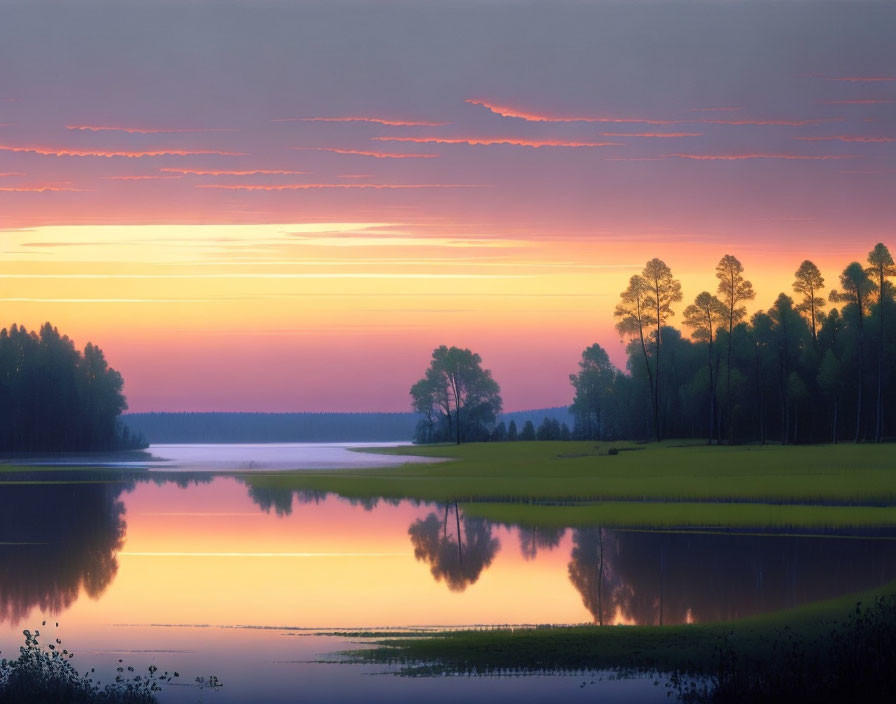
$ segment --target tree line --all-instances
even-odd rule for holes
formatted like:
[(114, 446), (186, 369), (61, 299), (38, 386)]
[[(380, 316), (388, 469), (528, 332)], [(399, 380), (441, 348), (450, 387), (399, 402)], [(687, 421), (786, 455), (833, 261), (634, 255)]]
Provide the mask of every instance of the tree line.
[(885, 244), (876, 244), (863, 263), (850, 262), (839, 276), (839, 287), (823, 295), (827, 285), (816, 264), (805, 259), (794, 273), (793, 295), (781, 292), (770, 307), (748, 317), (745, 303), (755, 298), (754, 289), (737, 257), (725, 255), (716, 267), (717, 292), (702, 291), (683, 311), (682, 322), (690, 337), (668, 324), (682, 298), (681, 287), (668, 266), (658, 258), (648, 261), (641, 273), (632, 276), (615, 310), (617, 331), (627, 340), (627, 374), (613, 366), (605, 350), (596, 344), (583, 351), (578, 372), (570, 377), (575, 392), (572, 408), (576, 418), (574, 436), (591, 439), (705, 437), (709, 443), (757, 441), (796, 442), (880, 441), (893, 433), (896, 416), (896, 377), (890, 372), (896, 355), (896, 307), (892, 279), (896, 274), (895, 262)]
[(37, 333), (15, 325), (0, 331), (0, 451), (9, 452), (129, 449), (145, 447), (144, 439), (119, 423), (119, 416), (127, 406), (122, 390), (123, 380), (120, 374), (109, 366), (101, 349), (89, 342), (82, 352), (52, 325), (46, 322)]
[(680, 284), (665, 261), (653, 258), (630, 280), (615, 309), (616, 329), (626, 342), (626, 371), (616, 368), (603, 347), (595, 343), (583, 351), (578, 370), (569, 377), (575, 394), (570, 409), (575, 418), (573, 430), (547, 418), (538, 429), (498, 423), (502, 405), (499, 386), (472, 350), (443, 346), (435, 349), (426, 375), (411, 388), (412, 408), (422, 416), (415, 438), (420, 442), (577, 438), (595, 440), (687, 438), (706, 438), (707, 443), (880, 441), (896, 434), (896, 376), (891, 372), (896, 355), (896, 302), (893, 283), (896, 265), (887, 247), (880, 242), (868, 254), (865, 263), (851, 262), (841, 271), (838, 288), (829, 289), (817, 265), (806, 259), (795, 271), (791, 295), (782, 291), (770, 306), (748, 317), (746, 304), (757, 296), (740, 260), (726, 253), (715, 268), (716, 292), (702, 291), (681, 311), (684, 332), (670, 324), (683, 297)]

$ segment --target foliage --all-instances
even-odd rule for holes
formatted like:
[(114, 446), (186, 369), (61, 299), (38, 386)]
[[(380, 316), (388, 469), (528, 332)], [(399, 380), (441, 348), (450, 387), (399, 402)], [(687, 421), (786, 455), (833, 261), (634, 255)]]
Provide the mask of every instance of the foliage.
[(481, 357), (470, 350), (442, 345), (433, 351), (431, 362), (423, 378), (414, 384), (410, 391), (413, 409), (424, 416), (417, 427), (416, 440), (424, 443), (454, 440), (458, 445), (463, 441), (487, 440), (502, 409), (500, 388), (492, 377), (490, 370), (483, 370)]
[(128, 406), (122, 393), (123, 379), (117, 371), (109, 367), (100, 348), (90, 343), (80, 353), (69, 338), (47, 323), (36, 334), (16, 325), (0, 331), (0, 451), (36, 451), (101, 450), (146, 447), (145, 440), (120, 424), (117, 418)]

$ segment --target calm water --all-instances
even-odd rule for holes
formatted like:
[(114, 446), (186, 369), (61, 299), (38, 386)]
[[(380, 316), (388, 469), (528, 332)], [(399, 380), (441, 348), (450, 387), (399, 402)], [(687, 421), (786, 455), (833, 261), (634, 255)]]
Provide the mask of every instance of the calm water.
[[(583, 677), (409, 679), (382, 675), (388, 668), (315, 663), (350, 644), (319, 632), (326, 629), (431, 627), (537, 623), (668, 624), (729, 619), (781, 609), (862, 590), (896, 579), (896, 534), (805, 536), (717, 533), (661, 533), (592, 527), (549, 532), (496, 525), (464, 515), (462, 507), (381, 501), (351, 502), (331, 496), (264, 489), (251, 480), (203, 474), (146, 472), (110, 483), (0, 484), (0, 648), (5, 656), (16, 652), (22, 628), (38, 626), (43, 618), (60, 621), (59, 636), (78, 654), (76, 662), (108, 672), (121, 656), (135, 666), (157, 665), (191, 676), (214, 673), (226, 686), (206, 701), (490, 701), (537, 701), (559, 697), (569, 701), (666, 701), (665, 691), (648, 680), (605, 681), (582, 688)], [(169, 453), (180, 469), (214, 469), (246, 460), (280, 466), (285, 452), (293, 466), (331, 467), (343, 461), (379, 463), (383, 458), (331, 446), (307, 447), (307, 461), (296, 462), (297, 446), (182, 446), (173, 450), (153, 448), (155, 454)], [(167, 689), (162, 701), (196, 702), (199, 692), (184, 686)], [(73, 479), (74, 471), (31, 472), (31, 478)]]

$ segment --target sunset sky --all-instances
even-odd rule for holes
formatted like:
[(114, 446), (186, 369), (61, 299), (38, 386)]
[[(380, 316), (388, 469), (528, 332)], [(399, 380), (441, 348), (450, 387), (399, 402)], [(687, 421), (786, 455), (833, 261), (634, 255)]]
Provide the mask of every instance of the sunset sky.
[(569, 377), (584, 347), (598, 341), (625, 364), (611, 312), (629, 277), (656, 255), (682, 280), (686, 304), (703, 289), (715, 291), (714, 265), (726, 252), (740, 257), (758, 293), (755, 308), (767, 307), (790, 284), (801, 260), (812, 257), (832, 288), (845, 263), (863, 258), (878, 240), (896, 247), (896, 4), (806, 3), (358, 2), (178, 2), (49, 4), (0, 2), (0, 325), (52, 322), (81, 345), (93, 340), (124, 375), (131, 410), (407, 411), (409, 385), (421, 376), (433, 346), (452, 343), (479, 351), (501, 385), (507, 411), (570, 403)]

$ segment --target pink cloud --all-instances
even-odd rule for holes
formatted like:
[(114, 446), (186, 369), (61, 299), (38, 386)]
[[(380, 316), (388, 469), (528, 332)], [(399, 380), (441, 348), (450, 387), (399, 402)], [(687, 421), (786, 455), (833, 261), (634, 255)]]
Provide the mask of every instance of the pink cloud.
[(615, 132), (602, 132), (601, 135), (607, 137), (627, 137), (650, 138), (678, 138), (697, 137), (702, 136), (702, 133), (692, 133), (682, 132), (672, 133), (650, 132), (631, 133)]
[(245, 153), (210, 150), (189, 150), (169, 148), (154, 150), (129, 151), (107, 150), (98, 149), (87, 150), (33, 146), (0, 145), (0, 151), (18, 152), (52, 156), (99, 157), (109, 158), (114, 157), (137, 158), (159, 156), (214, 155), (231, 156), (245, 156)]
[(104, 176), (103, 179), (107, 180), (130, 181), (157, 180), (163, 180), (178, 179), (182, 178), (182, 175), (123, 175), (119, 176)]
[(302, 175), (310, 173), (306, 171), (286, 170), (254, 169), (246, 170), (215, 170), (193, 169), (161, 168), (160, 171), (185, 175), (211, 175), (215, 176), (224, 175), (240, 175), (240, 176), (261, 174), (268, 175)]
[(335, 148), (327, 147), (292, 147), (293, 150), (308, 150), (325, 151), (338, 154), (362, 156), (376, 158), (400, 159), (409, 158), (438, 158), (438, 154), (423, 154), (393, 153), (374, 151)]
[(854, 155), (805, 155), (781, 153), (753, 153), (731, 154), (697, 154), (676, 153), (663, 155), (664, 157), (688, 159), (693, 160), (727, 160), (725, 161), (760, 159), (795, 160), (833, 160), (854, 158)]
[(181, 133), (222, 132), (232, 132), (237, 130), (230, 128), (146, 128), (127, 126), (99, 125), (75, 124), (64, 126), (69, 130), (99, 132), (114, 131), (132, 134), (158, 134)]
[(797, 127), (815, 125), (831, 122), (838, 122), (843, 121), (843, 118), (820, 118), (816, 119), (786, 120), (788, 119), (749, 119), (735, 120), (713, 119), (701, 119), (696, 121), (703, 124), (711, 124), (741, 126), (793, 126)]
[(452, 144), (464, 144), (476, 146), (505, 145), (531, 147), (535, 148), (544, 147), (589, 147), (622, 146), (619, 142), (590, 142), (559, 140), (544, 140), (507, 137), (480, 138), (476, 137), (454, 138), (430, 137), (374, 137), (373, 139), (381, 141), (389, 141), (419, 143)]
[(792, 138), (802, 141), (838, 141), (852, 143), (885, 143), (896, 142), (896, 138), (892, 137), (869, 136), (853, 135), (834, 135), (832, 136), (824, 136), (796, 137)]
[(266, 191), (298, 190), (333, 189), (367, 189), (382, 190), (460, 188), (473, 188), (482, 187), (482, 184), (369, 184), (347, 183), (315, 183), (313, 184), (201, 184), (195, 188), (231, 190)]
[(532, 122), (551, 122), (564, 123), (575, 122), (598, 123), (637, 123), (661, 125), (679, 124), (689, 121), (681, 120), (668, 120), (637, 118), (624, 118), (593, 116), (559, 116), (533, 112), (494, 103), (489, 101), (478, 99), (468, 99), (464, 102), (485, 108), (495, 114), (505, 117), (516, 118)]
[(353, 123), (357, 122), (377, 124), (387, 126), (425, 126), (430, 127), (443, 126), (451, 123), (444, 122), (404, 120), (364, 116), (345, 116), (343, 117), (319, 117), (297, 118), (280, 118), (272, 120), (272, 122), (292, 122), (296, 121), (307, 122)]

